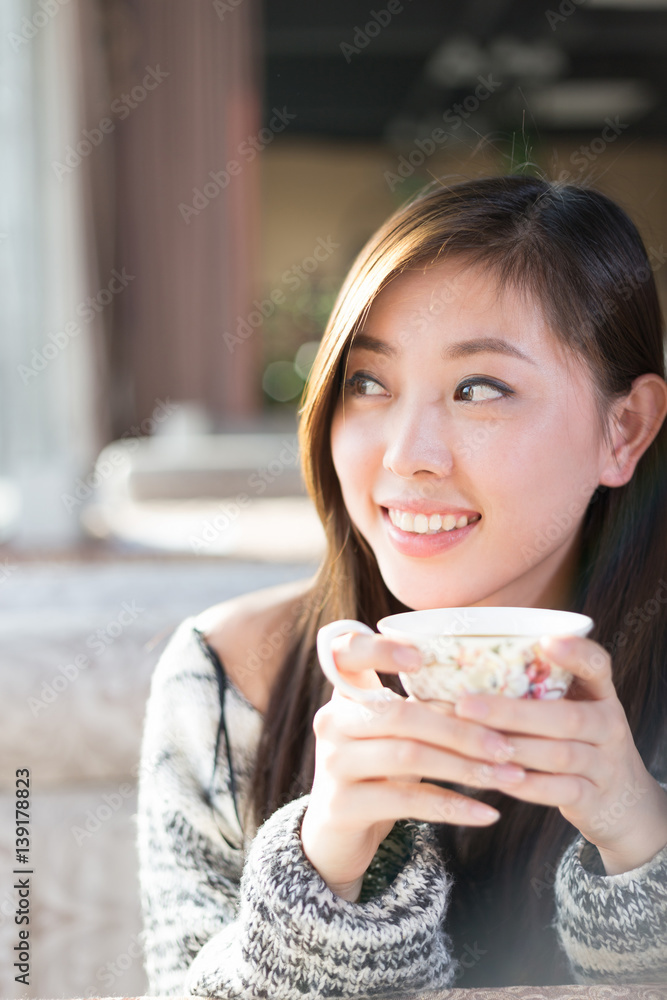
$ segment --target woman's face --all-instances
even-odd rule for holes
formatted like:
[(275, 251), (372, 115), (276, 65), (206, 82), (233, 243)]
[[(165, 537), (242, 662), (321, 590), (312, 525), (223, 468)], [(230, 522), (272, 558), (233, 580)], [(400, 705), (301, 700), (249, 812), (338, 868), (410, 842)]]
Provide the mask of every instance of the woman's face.
[(426, 270), (411, 270), (395, 278), (376, 298), (349, 354), (345, 387), (337, 403), (331, 430), (333, 461), (349, 516), (374, 551), (384, 582), (400, 601), (414, 609), (479, 605), (568, 607), (583, 515), (599, 479), (606, 451), (589, 374), (549, 331), (540, 307), (511, 288), (499, 289), (494, 277), (449, 261)]

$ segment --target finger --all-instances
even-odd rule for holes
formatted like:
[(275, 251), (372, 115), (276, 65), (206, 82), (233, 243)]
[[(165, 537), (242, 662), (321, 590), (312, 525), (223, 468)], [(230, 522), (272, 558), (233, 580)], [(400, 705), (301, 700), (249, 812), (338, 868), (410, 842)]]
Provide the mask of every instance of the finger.
[(554, 807), (570, 807), (580, 805), (591, 792), (595, 791), (595, 785), (584, 776), (543, 774), (528, 771), (523, 781), (515, 784), (504, 784), (501, 789), (504, 793), (522, 801)]
[(342, 781), (362, 781), (381, 778), (402, 778), (416, 776), (482, 788), (497, 788), (501, 784), (522, 780), (525, 775), (524, 769), (513, 764), (494, 765), (482, 760), (471, 759), (451, 751), (442, 750), (415, 740), (399, 740), (390, 738), (382, 739), (350, 741), (325, 753), (328, 758), (328, 771)]
[(363, 821), (372, 823), (409, 818), (418, 821), (433, 823), (445, 822), (456, 825), (487, 826), (496, 821), (500, 815), (498, 811), (487, 805), (453, 791), (442, 789), (427, 783), (416, 783), (380, 780), (357, 783), (347, 791), (350, 798), (350, 809), (354, 811), (356, 820), (360, 815)]
[(356, 675), (344, 678), (356, 685), (366, 687), (378, 687), (382, 685), (376, 673), (396, 674), (402, 671), (409, 672), (418, 670), (422, 663), (421, 654), (417, 648), (410, 644), (382, 636), (351, 632), (337, 637), (331, 641), (331, 651), (337, 668), (342, 675)]
[(540, 645), (550, 660), (572, 673), (576, 680), (575, 690), (576, 696), (599, 700), (615, 695), (612, 673), (611, 657), (605, 649), (590, 639), (574, 636), (545, 636), (540, 641)]
[(574, 740), (563, 740), (515, 736), (512, 741), (516, 750), (511, 762), (533, 771), (560, 774), (584, 775), (595, 782), (602, 778), (603, 770), (600, 752), (598, 748), (588, 743)]
[(355, 743), (386, 738), (397, 740), (413, 740), (441, 749), (450, 750), (469, 758), (500, 764), (512, 760), (516, 749), (506, 736), (482, 725), (457, 718), (454, 713), (454, 705), (442, 702), (425, 702), (398, 696), (379, 705), (362, 705), (335, 691), (329, 709), (325, 707), (318, 712), (316, 735), (334, 739), (345, 738)]
[(522, 733), (556, 739), (576, 739), (599, 746), (608, 739), (606, 715), (600, 711), (595, 702), (561, 699), (554, 701), (510, 698), (502, 695), (465, 695), (454, 705), (457, 717), (483, 722), (487, 726), (508, 733)]

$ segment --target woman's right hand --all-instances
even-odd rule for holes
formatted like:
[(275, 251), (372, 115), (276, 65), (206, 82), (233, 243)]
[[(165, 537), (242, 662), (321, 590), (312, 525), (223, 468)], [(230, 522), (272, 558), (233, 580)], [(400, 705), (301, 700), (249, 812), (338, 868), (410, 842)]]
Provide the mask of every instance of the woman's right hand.
[[(426, 702), (395, 695), (385, 702), (362, 704), (335, 690), (330, 701), (316, 713), (313, 724), (316, 741), (315, 774), (309, 802), (302, 824), (301, 838), (305, 855), (334, 893), (353, 902), (359, 898), (363, 877), (378, 848), (398, 819), (411, 819), (433, 823), (446, 822), (458, 825), (486, 826), (498, 819), (499, 812), (465, 795), (422, 781), (429, 778), (473, 787), (508, 789), (525, 775), (523, 769), (507, 763), (513, 752), (511, 741), (497, 731), (454, 715), (454, 705), (444, 702)], [(349, 682), (362, 687), (382, 687), (378, 673), (398, 673), (410, 669), (394, 657), (397, 650), (414, 650), (413, 646), (377, 634), (348, 633), (331, 641), (335, 664)]]

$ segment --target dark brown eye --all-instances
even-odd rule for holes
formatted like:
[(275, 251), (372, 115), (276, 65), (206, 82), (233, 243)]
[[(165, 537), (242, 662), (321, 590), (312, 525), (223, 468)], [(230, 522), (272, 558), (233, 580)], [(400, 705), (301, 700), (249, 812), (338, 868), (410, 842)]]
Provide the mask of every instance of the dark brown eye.
[(513, 391), (487, 380), (479, 379), (462, 384), (458, 387), (455, 396), (462, 401), (475, 403), (487, 400), (496, 400), (513, 395)]
[[(360, 396), (377, 395), (382, 393), (382, 388), (375, 379), (358, 371), (344, 382), (344, 389), (353, 396)], [(374, 386), (379, 392), (372, 391)]]

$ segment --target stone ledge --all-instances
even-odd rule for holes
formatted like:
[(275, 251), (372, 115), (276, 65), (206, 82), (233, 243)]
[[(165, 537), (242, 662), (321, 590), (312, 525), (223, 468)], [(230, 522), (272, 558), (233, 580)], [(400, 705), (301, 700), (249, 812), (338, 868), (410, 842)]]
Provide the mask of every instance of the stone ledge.
[[(449, 990), (412, 993), (392, 994), (391, 1000), (662, 1000), (667, 997), (667, 985), (629, 984), (620, 986), (604, 985), (582, 986), (569, 985), (542, 987), (535, 986), (459, 988)], [(76, 1000), (192, 1000), (191, 996), (171, 997), (141, 996), (132, 998), (114, 997), (76, 998)], [(374, 1000), (383, 1000), (379, 996)]]

